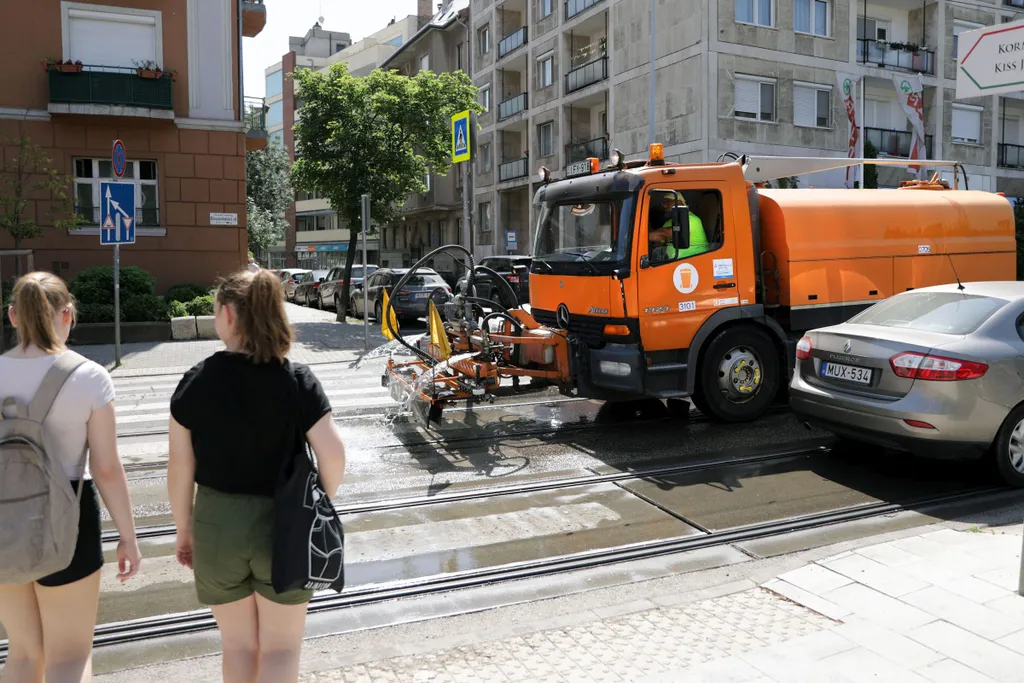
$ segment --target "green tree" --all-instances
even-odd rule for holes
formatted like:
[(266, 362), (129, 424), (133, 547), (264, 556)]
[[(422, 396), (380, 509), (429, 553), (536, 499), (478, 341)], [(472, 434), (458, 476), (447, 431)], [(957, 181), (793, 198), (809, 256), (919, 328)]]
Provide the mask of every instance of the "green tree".
[(426, 70), (410, 78), (391, 71), (376, 70), (364, 78), (352, 77), (344, 63), (336, 63), (326, 72), (302, 70), (295, 74), (304, 104), (301, 117), (295, 127), (296, 162), (292, 170), (292, 183), (298, 190), (315, 191), (328, 200), (350, 233), (338, 318), (343, 321), (349, 294), (349, 281), (361, 227), (361, 196), (368, 193), (372, 196), (371, 218), (379, 226), (395, 220), (409, 193), (426, 191), (423, 180), (429, 171), (444, 176), (451, 167), (451, 116), (463, 110), (483, 111), (477, 101), (477, 90), (464, 72), (435, 74)]
[[(864, 185), (865, 189), (877, 189), (878, 185), (878, 166), (874, 164), (864, 164)], [(878, 157), (878, 150), (869, 139), (864, 141), (864, 159), (873, 159)]]
[(273, 142), (262, 150), (246, 153), (247, 230), (249, 250), (257, 254), (282, 238), (287, 226), (285, 219), (285, 212), (293, 196), (293, 191), (288, 177), (290, 161), (287, 151), (280, 145)]
[[(27, 136), (11, 137), (5, 134), (4, 143), (8, 151), (3, 164), (0, 168), (0, 227), (12, 236), (15, 249), (20, 249), (23, 240), (42, 237), (44, 225), (49, 225), (66, 231), (74, 228), (84, 219), (75, 212), (72, 196), (68, 192), (71, 180), (53, 168), (53, 162), (40, 147), (34, 145)], [(43, 226), (36, 222), (32, 204), (37, 201), (45, 206)], [(20, 259), (15, 259), (16, 275), (20, 275)]]

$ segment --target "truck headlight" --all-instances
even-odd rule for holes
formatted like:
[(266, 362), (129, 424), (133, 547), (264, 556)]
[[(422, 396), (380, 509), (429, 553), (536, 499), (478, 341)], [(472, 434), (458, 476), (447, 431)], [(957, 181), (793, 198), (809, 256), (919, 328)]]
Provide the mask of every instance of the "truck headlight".
[(619, 377), (625, 377), (631, 375), (631, 369), (630, 364), (612, 361), (603, 360), (599, 362), (599, 369), (602, 374)]

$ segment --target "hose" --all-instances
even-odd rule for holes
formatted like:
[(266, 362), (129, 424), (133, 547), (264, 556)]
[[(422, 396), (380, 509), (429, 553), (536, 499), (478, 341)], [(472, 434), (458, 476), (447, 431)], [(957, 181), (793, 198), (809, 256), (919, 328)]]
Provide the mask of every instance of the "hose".
[(485, 315), (480, 326), (485, 330), (487, 329), (487, 324), (490, 319), (497, 318), (504, 318), (513, 324), (521, 334), (523, 330), (523, 324), (505, 311), (495, 311)]
[(505, 290), (509, 297), (508, 301), (514, 302), (513, 306), (518, 304), (518, 296), (505, 278), (500, 275), (495, 271), (487, 266), (480, 265), (478, 266), (474, 266), (474, 271), (479, 271), (487, 275), (491, 276), (491, 278), (500, 282), (499, 288), (501, 288)]

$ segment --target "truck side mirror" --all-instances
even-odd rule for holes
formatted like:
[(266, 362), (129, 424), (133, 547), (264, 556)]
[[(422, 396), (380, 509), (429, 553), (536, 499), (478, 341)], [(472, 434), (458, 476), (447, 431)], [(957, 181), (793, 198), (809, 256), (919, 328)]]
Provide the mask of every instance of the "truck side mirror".
[(672, 243), (676, 250), (685, 250), (689, 248), (690, 244), (689, 217), (689, 211), (687, 207), (683, 206), (675, 206), (672, 210)]

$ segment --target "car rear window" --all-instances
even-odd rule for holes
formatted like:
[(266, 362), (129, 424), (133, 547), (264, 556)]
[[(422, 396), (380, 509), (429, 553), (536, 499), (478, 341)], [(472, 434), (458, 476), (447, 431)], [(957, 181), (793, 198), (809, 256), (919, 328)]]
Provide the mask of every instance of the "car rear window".
[(406, 284), (409, 286), (418, 286), (445, 285), (444, 281), (439, 275), (415, 275), (410, 278)]
[(851, 323), (901, 328), (959, 335), (970, 334), (1007, 303), (1004, 299), (950, 292), (921, 292), (900, 295), (875, 305), (851, 319)]

